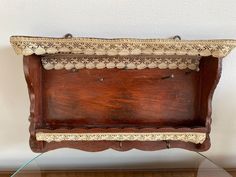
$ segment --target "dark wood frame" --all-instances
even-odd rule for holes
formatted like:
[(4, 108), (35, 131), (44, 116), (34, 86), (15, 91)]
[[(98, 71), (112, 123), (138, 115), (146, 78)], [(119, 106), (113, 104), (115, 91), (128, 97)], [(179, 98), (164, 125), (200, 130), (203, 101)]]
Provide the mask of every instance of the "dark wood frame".
[[(42, 56), (32, 55), (29, 56), (24, 56), (24, 71), (29, 91), (30, 105), (30, 118), (29, 116), (30, 124), (30, 147), (35, 152), (43, 152), (62, 147), (76, 148), (87, 151), (99, 151), (111, 148), (120, 151), (125, 151), (133, 148), (150, 151), (168, 148), (182, 148), (194, 151), (206, 151), (210, 146), (210, 140), (209, 135), (211, 126), (211, 114), (212, 110), (211, 105), (213, 94), (221, 75), (222, 60), (211, 56), (209, 57), (202, 57), (200, 64), (200, 70), (198, 74), (200, 80), (198, 85), (199, 93), (192, 93), (193, 95), (197, 94), (198, 104), (197, 105), (193, 105), (195, 110), (197, 110), (197, 129), (194, 125), (183, 127), (177, 127), (179, 132), (191, 131), (196, 132), (203, 132), (207, 134), (207, 137), (203, 144), (197, 144), (179, 141), (168, 141), (168, 147), (166, 141), (147, 142), (133, 141), (126, 141), (122, 142), (116, 141), (99, 141), (95, 142), (87, 141), (79, 141), (75, 142), (71, 141), (53, 142), (49, 143), (36, 140), (36, 133), (40, 131), (47, 132), (52, 132), (56, 131), (63, 132), (117, 132), (115, 131), (124, 132), (151, 132), (155, 131), (162, 132), (177, 130), (175, 126), (171, 127), (165, 125), (160, 127), (150, 127), (141, 129), (137, 125), (125, 128), (124, 127), (120, 128), (116, 126), (112, 126), (110, 128), (95, 127), (91, 128), (85, 127), (73, 127), (73, 121), (67, 126), (61, 127), (56, 121), (49, 125), (47, 121), (45, 121), (44, 116), (45, 107), (44, 102), (45, 96), (43, 93), (44, 89), (43, 84), (44, 80), (43, 79), (45, 70), (43, 69), (40, 58)], [(176, 124), (178, 126), (178, 120), (173, 120)], [(53, 73), (58, 71), (49, 71)], [(69, 73), (73, 71), (65, 71)], [(187, 95), (184, 99), (188, 99)], [(199, 124), (203, 126), (198, 127)]]

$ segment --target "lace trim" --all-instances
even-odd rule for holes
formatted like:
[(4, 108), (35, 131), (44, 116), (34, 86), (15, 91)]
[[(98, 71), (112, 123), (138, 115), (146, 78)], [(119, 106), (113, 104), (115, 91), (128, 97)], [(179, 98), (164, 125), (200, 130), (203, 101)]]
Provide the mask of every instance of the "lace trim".
[(66, 55), (49, 55), (45, 56), (41, 59), (43, 67), (47, 70), (55, 69), (57, 70), (64, 69), (69, 70), (74, 69), (84, 69), (82, 68), (93, 69), (93, 68), (100, 69), (106, 68), (110, 69), (113, 68), (124, 69), (122, 68), (131, 69), (143, 69), (148, 68), (171, 69), (182, 69), (199, 70), (199, 65), (200, 57), (195, 57), (183, 56), (179, 58), (168, 56), (170, 57), (159, 57), (143, 56), (123, 57), (115, 56), (117, 57), (99, 56), (86, 56)]
[(184, 40), (162, 39), (108, 39), (86, 38), (55, 38), (33, 37), (16, 36), (12, 36), (10, 39), (11, 43), (14, 48), (16, 53), (19, 54), (25, 55), (25, 56), (34, 54), (39, 55), (49, 54), (64, 53), (82, 54), (89, 55), (106, 55), (113, 56), (118, 55), (122, 56), (133, 55), (138, 55), (142, 54), (149, 55), (188, 55), (213, 56), (219, 58), (226, 56), (236, 45), (236, 40)]
[(150, 133), (47, 133), (39, 132), (37, 133), (36, 134), (36, 140), (39, 141), (53, 142), (70, 141), (123, 141), (163, 141), (167, 140), (180, 141), (189, 142), (197, 144), (201, 144), (205, 141), (206, 137), (206, 133), (192, 132), (187, 132), (183, 133), (179, 132), (172, 132)]

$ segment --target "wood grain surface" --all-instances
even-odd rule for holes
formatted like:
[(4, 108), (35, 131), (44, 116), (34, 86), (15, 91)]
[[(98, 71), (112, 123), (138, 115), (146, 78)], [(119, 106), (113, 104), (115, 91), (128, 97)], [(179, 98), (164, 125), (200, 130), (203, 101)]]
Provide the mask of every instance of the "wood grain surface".
[(75, 132), (78, 130), (89, 131), (98, 130), (104, 132), (111, 128), (115, 128), (120, 132), (133, 132), (137, 130), (141, 131), (150, 130), (162, 131), (187, 130), (199, 130), (207, 133), (207, 138), (203, 144), (195, 144), (177, 141), (170, 141), (172, 148), (183, 148), (196, 151), (202, 151), (207, 150), (210, 146), (210, 141), (209, 137), (211, 121), (211, 100), (216, 86), (220, 78), (222, 61), (213, 57), (202, 57), (200, 61), (200, 71), (173, 69), (147, 69), (139, 70), (117, 69), (100, 69), (62, 70), (43, 70), (39, 55), (24, 56), (24, 70), (29, 92), (31, 105), (30, 112), (30, 145), (33, 151), (38, 152), (43, 152), (62, 147), (67, 147), (76, 148), (89, 151), (98, 151), (110, 148), (123, 151), (134, 148), (144, 150), (155, 150), (167, 148), (167, 141), (147, 142), (137, 142), (135, 141), (123, 142), (121, 147), (119, 141), (84, 142), (83, 141), (73, 142), (64, 141), (47, 143), (40, 141), (36, 141), (35, 134), (38, 130), (56, 132), (63, 129), (67, 132)]

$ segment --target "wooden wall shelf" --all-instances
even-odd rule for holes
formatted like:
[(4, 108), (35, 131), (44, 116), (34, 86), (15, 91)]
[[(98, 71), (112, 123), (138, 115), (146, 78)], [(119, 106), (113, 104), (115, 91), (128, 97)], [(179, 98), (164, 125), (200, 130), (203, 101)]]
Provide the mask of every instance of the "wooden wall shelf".
[(64, 38), (55, 38), (16, 36), (11, 36), (11, 43), (17, 54), (24, 54), (24, 70), (30, 97), (30, 145), (33, 151), (42, 152), (62, 147), (78, 148), (87, 151), (99, 151), (111, 148), (121, 151), (125, 151), (134, 148), (145, 150), (156, 150), (166, 148), (182, 148), (194, 151), (204, 151), (210, 147), (211, 103), (212, 95), (221, 75), (222, 58), (228, 54), (236, 45), (235, 40), (190, 40), (168, 39), (114, 39), (76, 38), (69, 35)]

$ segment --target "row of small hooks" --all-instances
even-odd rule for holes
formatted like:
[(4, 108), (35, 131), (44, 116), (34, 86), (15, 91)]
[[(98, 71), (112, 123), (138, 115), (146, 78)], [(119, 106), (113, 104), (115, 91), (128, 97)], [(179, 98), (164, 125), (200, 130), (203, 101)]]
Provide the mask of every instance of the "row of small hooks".
[[(167, 140), (163, 142), (167, 143), (166, 144), (166, 148), (169, 149), (171, 148), (170, 142)], [(123, 144), (121, 140), (119, 143), (119, 147), (122, 148)]]

